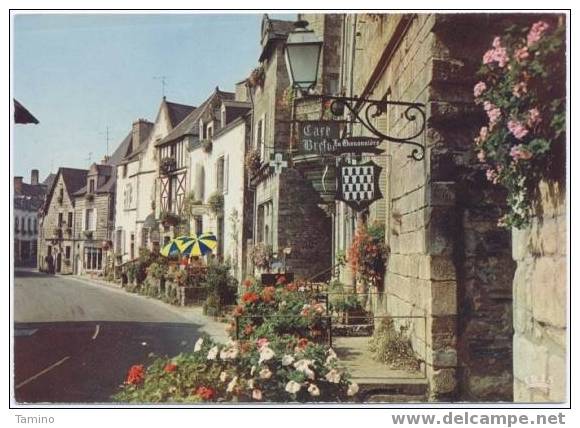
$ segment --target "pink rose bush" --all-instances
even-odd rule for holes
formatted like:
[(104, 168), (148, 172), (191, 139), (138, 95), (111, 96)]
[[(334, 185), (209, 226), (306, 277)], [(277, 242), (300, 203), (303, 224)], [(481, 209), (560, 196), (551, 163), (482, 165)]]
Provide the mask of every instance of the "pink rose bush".
[(552, 17), (533, 22), (528, 26), (513, 26), (503, 34), (491, 36), (491, 46), (483, 55), (477, 83), (473, 87), (474, 102), (481, 105), (485, 120), (474, 139), (477, 162), (482, 165), (488, 182), (506, 187), (508, 211), (501, 221), (502, 226), (521, 228), (527, 225), (533, 210), (533, 195), (540, 180), (554, 177), (555, 173), (563, 170), (566, 122), (565, 96), (566, 92), (565, 25)]

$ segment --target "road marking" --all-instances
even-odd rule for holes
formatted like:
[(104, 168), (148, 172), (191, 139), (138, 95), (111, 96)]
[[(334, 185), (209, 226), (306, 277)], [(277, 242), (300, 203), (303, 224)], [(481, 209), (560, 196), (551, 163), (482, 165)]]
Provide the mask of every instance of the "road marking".
[(53, 369), (62, 364), (70, 358), (70, 356), (67, 356), (41, 371), (29, 378), (14, 387), (16, 388), (14, 389), (18, 389), (27, 384)]
[(96, 326), (95, 332), (92, 337), (92, 340), (95, 340), (99, 333), (100, 329), (100, 325), (98, 323)]

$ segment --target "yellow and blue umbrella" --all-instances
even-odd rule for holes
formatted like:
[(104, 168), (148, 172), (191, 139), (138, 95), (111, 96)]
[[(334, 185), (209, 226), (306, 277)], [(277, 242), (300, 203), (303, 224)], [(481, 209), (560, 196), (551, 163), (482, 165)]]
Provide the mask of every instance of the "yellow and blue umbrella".
[(182, 255), (191, 256), (202, 256), (213, 251), (217, 246), (217, 241), (216, 236), (212, 233), (203, 233), (202, 235), (196, 236), (191, 237), (191, 241), (188, 241), (181, 246), (180, 249)]
[(175, 239), (173, 239), (161, 249), (160, 254), (165, 257), (175, 256), (180, 254), (180, 250), (178, 244)]
[(173, 240), (177, 245), (180, 252), (181, 252), (184, 247), (190, 242), (191, 242), (196, 239), (195, 236), (182, 235), (173, 239)]

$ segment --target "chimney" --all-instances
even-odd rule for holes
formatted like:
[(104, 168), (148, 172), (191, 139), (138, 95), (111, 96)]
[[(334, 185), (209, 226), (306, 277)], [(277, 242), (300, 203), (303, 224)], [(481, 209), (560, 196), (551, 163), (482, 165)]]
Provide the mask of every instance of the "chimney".
[(139, 119), (133, 123), (132, 132), (131, 152), (135, 152), (141, 143), (148, 137), (151, 130), (153, 124), (144, 119)]
[(22, 192), (23, 177), (21, 176), (15, 176), (14, 179), (14, 193), (17, 194), (21, 194)]
[(31, 175), (30, 184), (33, 185), (38, 185), (39, 183), (39, 170), (37, 169), (32, 169), (31, 171)]

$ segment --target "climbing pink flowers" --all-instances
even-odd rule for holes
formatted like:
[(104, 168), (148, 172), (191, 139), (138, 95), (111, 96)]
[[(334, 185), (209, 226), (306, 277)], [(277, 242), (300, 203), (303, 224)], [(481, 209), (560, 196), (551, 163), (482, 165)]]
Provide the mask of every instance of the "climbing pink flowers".
[(531, 46), (539, 41), (547, 30), (550, 28), (549, 24), (544, 21), (539, 21), (534, 23), (531, 28), (527, 36), (527, 42), (528, 46)]
[(509, 122), (508, 120), (507, 126), (508, 130), (518, 139), (523, 139), (529, 132), (529, 131), (525, 126), (525, 125), (520, 122), (514, 120), (510, 120)]
[(475, 97), (480, 97), (484, 92), (487, 88), (485, 82), (479, 81), (474, 87), (474, 88), (473, 92)]
[(524, 47), (517, 49), (514, 54), (516, 61), (521, 62), (529, 57), (529, 53), (528, 48), (529, 47), (525, 46)]
[(528, 116), (527, 123), (528, 127), (532, 128), (542, 121), (540, 112), (538, 108), (533, 108), (528, 111)]
[(532, 152), (530, 151), (525, 147), (521, 144), (512, 147), (510, 151), (510, 155), (514, 161), (525, 160), (529, 160), (532, 156)]
[(483, 64), (490, 64), (497, 61), (499, 67), (502, 68), (506, 66), (509, 61), (509, 56), (508, 56), (506, 48), (501, 45), (501, 38), (497, 36), (494, 39), (492, 44), (493, 48), (489, 50), (484, 54), (483, 59)]

